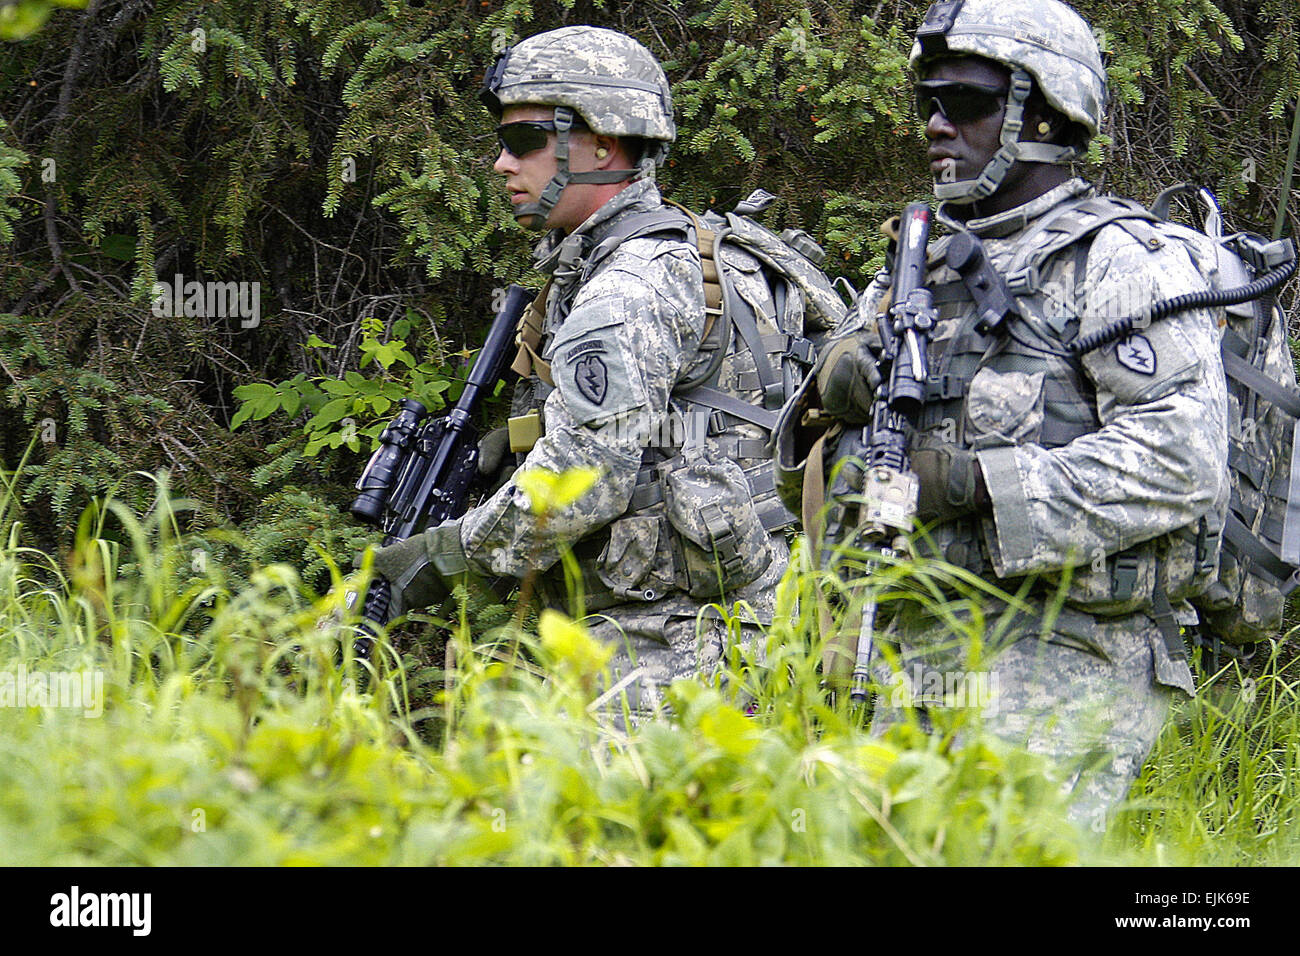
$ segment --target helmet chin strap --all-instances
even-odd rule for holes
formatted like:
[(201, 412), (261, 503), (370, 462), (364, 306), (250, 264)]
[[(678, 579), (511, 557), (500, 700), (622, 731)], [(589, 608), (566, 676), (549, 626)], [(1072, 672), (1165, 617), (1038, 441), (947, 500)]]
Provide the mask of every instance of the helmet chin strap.
[[(570, 183), (608, 184), (634, 179), (646, 174), (646, 165), (644, 160), (637, 169), (614, 170), (595, 170), (587, 172), (572, 172), (569, 167), (570, 135), (574, 120), (574, 111), (568, 107), (558, 106), (553, 113), (556, 130), (555, 156), (557, 163), (557, 171), (547, 185), (536, 203), (521, 204), (515, 208), (514, 215), (524, 228), (533, 231), (543, 231), (551, 212), (558, 202), (565, 187)], [(649, 167), (653, 171), (653, 161)]]
[(1013, 71), (1000, 134), (1000, 147), (985, 165), (977, 178), (949, 183), (937, 183), (934, 188), (935, 197), (944, 202), (959, 205), (973, 204), (994, 194), (999, 188), (1014, 163), (1018, 161), (1063, 165), (1068, 164), (1080, 155), (1075, 147), (1037, 142), (1023, 142), (1018, 139), (1023, 127), (1024, 108), (1032, 88), (1032, 78), (1024, 69), (1017, 68)]

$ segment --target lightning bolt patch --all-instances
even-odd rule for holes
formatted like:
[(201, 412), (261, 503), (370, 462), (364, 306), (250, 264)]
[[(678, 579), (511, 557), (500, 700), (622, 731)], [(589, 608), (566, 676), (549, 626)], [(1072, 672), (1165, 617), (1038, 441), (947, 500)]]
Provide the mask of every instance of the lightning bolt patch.
[(605, 362), (597, 355), (588, 355), (575, 363), (574, 368), (575, 383), (582, 396), (597, 406), (602, 404), (608, 392), (608, 371)]
[(1156, 356), (1150, 342), (1145, 336), (1135, 333), (1120, 341), (1116, 348), (1116, 359), (1124, 367), (1139, 374), (1150, 376), (1155, 374), (1157, 366)]

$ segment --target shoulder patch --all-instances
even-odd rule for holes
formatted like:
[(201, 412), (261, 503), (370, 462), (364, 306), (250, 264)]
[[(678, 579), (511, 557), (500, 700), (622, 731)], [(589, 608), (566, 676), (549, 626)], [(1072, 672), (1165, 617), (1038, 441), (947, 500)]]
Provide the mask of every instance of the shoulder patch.
[[(579, 300), (563, 321), (543, 355), (550, 361), (555, 384), (573, 421), (582, 425), (598, 423), (647, 404), (645, 369), (654, 367), (656, 359), (668, 350), (658, 335), (651, 307), (619, 293), (611, 293), (592, 300)], [(638, 290), (624, 286), (633, 295)]]
[(599, 355), (589, 353), (574, 362), (574, 378), (577, 389), (588, 401), (597, 406), (603, 405), (608, 389), (608, 367)]
[(1154, 377), (1157, 369), (1157, 360), (1154, 349), (1145, 335), (1135, 333), (1119, 341), (1116, 346), (1116, 358), (1120, 365), (1136, 373)]

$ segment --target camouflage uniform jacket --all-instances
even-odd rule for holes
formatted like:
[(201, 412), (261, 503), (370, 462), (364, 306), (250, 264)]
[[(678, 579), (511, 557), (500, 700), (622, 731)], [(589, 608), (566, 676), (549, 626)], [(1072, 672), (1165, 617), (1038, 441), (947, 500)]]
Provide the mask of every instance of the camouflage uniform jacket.
[[(1039, 604), (1065, 582), (1067, 609), (1112, 621), (1151, 610), (1156, 575), (1173, 603), (1205, 586), (1212, 574), (1226, 506), (1227, 397), (1219, 350), (1218, 314), (1198, 309), (1156, 321), (1129, 341), (1103, 346), (1077, 359), (1060, 345), (1161, 300), (1208, 287), (1202, 273), (1214, 250), (1192, 250), (1142, 221), (1128, 220), (1105, 225), (1092, 236), (1046, 260), (1029, 288), (1010, 283), (1022, 314), (1003, 335), (983, 336), (974, 327), (975, 309), (958, 276), (942, 262), (946, 238), (931, 245), (927, 281), (940, 316), (931, 341), (929, 395), (912, 448), (929, 440), (954, 441), (976, 451), (992, 503), (992, 513), (949, 521), (931, 530), (932, 553), (1015, 591), (1022, 576), (1037, 575)], [(1077, 178), (1005, 214), (958, 224), (940, 213), (940, 220), (978, 235), (997, 273), (1015, 280), (1014, 264), (1051, 235), (1046, 227), (1062, 209), (1092, 197), (1091, 187)], [(1156, 681), (1192, 692), (1191, 671), (1160, 642), (1152, 641)], [(878, 281), (863, 294), (840, 334), (871, 329), (885, 290)]]
[[(519, 467), (559, 471), (586, 466), (600, 471), (596, 485), (572, 505), (541, 519), (533, 514), (526, 494), (512, 481), (462, 519), (461, 540), (471, 567), (485, 574), (521, 578), (531, 571), (542, 572), (547, 603), (563, 604), (562, 547), (572, 547), (582, 565), (589, 598), (611, 564), (645, 563), (649, 576), (672, 581), (672, 550), (663, 521), (628, 520), (638, 481), (682, 434), (681, 404), (673, 390), (709, 360), (699, 347), (705, 322), (702, 266), (696, 246), (663, 234), (627, 238), (593, 264), (590, 255), (630, 217), (663, 208), (655, 183), (641, 180), (622, 190), (568, 237), (552, 232), (538, 247), (539, 266), (554, 277), (545, 315), (541, 354), (551, 365), (553, 390), (533, 376), (515, 395), (515, 415), (530, 405), (541, 408), (545, 431)], [(707, 603), (673, 591), (664, 598), (646, 588), (638, 593), (657, 599), (630, 601), (621, 607), (598, 607), (612, 617), (635, 613), (640, 619), (694, 616)], [(726, 598), (747, 601), (762, 616), (789, 556), (783, 535), (770, 534), (773, 562), (757, 580)], [(737, 458), (708, 438), (709, 452), (731, 458), (747, 469), (766, 472), (768, 461), (758, 447), (767, 436), (754, 426), (738, 423), (729, 432), (751, 440), (753, 458)], [(749, 401), (755, 396), (741, 388), (754, 362), (732, 348), (716, 387)], [(767, 294), (743, 287), (740, 294)]]

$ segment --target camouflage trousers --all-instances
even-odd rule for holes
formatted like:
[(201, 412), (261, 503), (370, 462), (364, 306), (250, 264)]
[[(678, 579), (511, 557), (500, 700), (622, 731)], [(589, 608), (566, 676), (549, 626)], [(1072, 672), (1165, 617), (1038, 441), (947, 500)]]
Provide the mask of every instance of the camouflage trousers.
[[(979, 715), (976, 725), (983, 733), (1050, 759), (1069, 795), (1069, 816), (1075, 823), (1094, 832), (1104, 832), (1109, 814), (1124, 800), (1160, 732), (1176, 690), (1156, 682), (1155, 658), (1163, 649), (1163, 637), (1153, 621), (1142, 613), (1106, 620), (1064, 608), (1048, 633), (1041, 633), (1038, 624), (1009, 629), (1004, 637), (973, 660), (967, 639), (954, 637), (951, 628), (898, 628), (891, 661), (878, 661), (875, 676), (880, 685), (871, 730), (876, 734), (914, 714), (929, 731), (935, 707), (966, 707)], [(958, 732), (958, 744), (968, 731)]]
[[(686, 678), (710, 680), (718, 674), (729, 644), (737, 642), (751, 650), (753, 659), (760, 660), (764, 636), (763, 625), (772, 620), (776, 605), (776, 590), (789, 562), (789, 546), (782, 532), (769, 535), (770, 565), (754, 580), (712, 606), (710, 601), (692, 598), (678, 591), (651, 604), (625, 603), (581, 618), (593, 637), (614, 647), (609, 666), (611, 676), (600, 711), (621, 727), (625, 704), (634, 725), (663, 712), (666, 692), (673, 681)], [(740, 617), (739, 637), (730, 634), (718, 608), (728, 608)]]
[[(603, 690), (601, 712), (621, 729), (625, 729), (623, 719), (625, 706), (633, 726), (662, 714), (666, 704), (666, 691), (674, 681), (681, 679), (712, 680), (719, 671), (729, 641), (733, 641), (723, 620), (717, 616), (675, 617), (652, 613), (623, 611), (606, 615), (593, 615), (583, 621), (594, 638), (613, 646), (614, 652), (609, 664), (610, 682)], [(761, 648), (762, 631), (755, 625), (741, 625), (740, 643), (751, 648)]]

